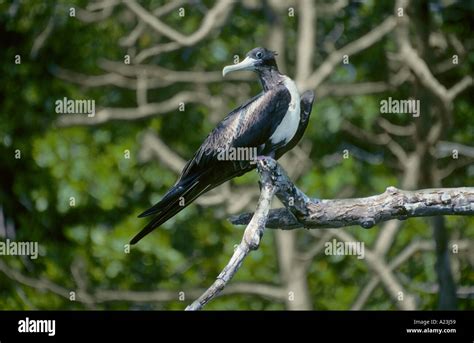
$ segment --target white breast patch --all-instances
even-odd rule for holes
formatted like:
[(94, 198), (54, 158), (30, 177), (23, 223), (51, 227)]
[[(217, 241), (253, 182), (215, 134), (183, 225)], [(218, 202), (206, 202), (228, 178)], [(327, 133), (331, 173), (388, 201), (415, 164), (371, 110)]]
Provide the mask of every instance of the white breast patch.
[(291, 140), (297, 131), (300, 120), (300, 96), (298, 92), (297, 88), (294, 82), (289, 78), (285, 76), (284, 84), (290, 93), (291, 99), (287, 112), (283, 119), (270, 138), (270, 139), (273, 144), (277, 144), (283, 141), (285, 145)]

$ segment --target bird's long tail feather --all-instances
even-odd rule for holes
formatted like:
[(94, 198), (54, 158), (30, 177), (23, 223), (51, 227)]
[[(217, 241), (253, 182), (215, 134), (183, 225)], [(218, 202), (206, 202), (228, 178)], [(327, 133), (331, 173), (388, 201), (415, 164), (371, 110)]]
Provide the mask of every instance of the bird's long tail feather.
[(135, 244), (145, 236), (182, 210), (195, 200), (198, 196), (207, 191), (210, 187), (210, 185), (199, 180), (200, 179), (195, 179), (184, 182), (180, 182), (171, 189), (160, 202), (138, 216), (141, 217), (157, 214), (130, 242), (131, 244)]
[(171, 188), (159, 202), (139, 215), (137, 216), (140, 218), (156, 214), (164, 210), (171, 205), (173, 205), (176, 200), (183, 196), (186, 191), (192, 190), (193, 187), (192, 184), (198, 182), (195, 178), (194, 180), (181, 181)]

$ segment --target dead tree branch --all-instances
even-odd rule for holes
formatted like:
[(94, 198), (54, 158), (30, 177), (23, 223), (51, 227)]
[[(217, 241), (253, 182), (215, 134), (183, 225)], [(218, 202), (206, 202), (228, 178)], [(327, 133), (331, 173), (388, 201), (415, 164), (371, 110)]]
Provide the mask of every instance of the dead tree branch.
[[(285, 204), (286, 208), (275, 209), (270, 211), (267, 223), (267, 228), (294, 229), (303, 227), (312, 229), (317, 228), (336, 228), (354, 225), (359, 225), (365, 228), (370, 228), (378, 223), (394, 219), (404, 220), (410, 217), (420, 217), (440, 215), (474, 215), (474, 187), (428, 189), (413, 191), (404, 191), (390, 186), (383, 194), (362, 198), (323, 200), (311, 199), (299, 190), (288, 178), (280, 166), (276, 163), (270, 171), (273, 179), (279, 190), (276, 195)], [(252, 214), (240, 214), (230, 219), (233, 224), (245, 225), (250, 222)]]
[[(383, 194), (358, 199), (320, 200), (309, 198), (295, 186), (277, 162), (270, 158), (265, 158), (258, 161), (257, 168), (260, 174), (261, 194), (255, 213), (236, 216), (231, 219), (232, 224), (247, 224), (241, 243), (236, 248), (233, 255), (228, 263), (212, 285), (199, 298), (186, 308), (186, 310), (200, 310), (211, 300), (221, 292), (238, 270), (246, 256), (253, 250), (258, 249), (265, 227), (287, 230), (303, 227), (310, 228), (320, 228), (339, 227), (359, 224), (366, 229), (380, 222), (392, 219), (405, 219), (409, 217), (416, 217), (451, 214), (464, 215), (474, 215), (474, 188), (470, 187), (445, 189), (429, 189), (410, 192), (390, 187)], [(391, 274), (387, 274), (384, 280), (389, 286), (392, 296), (402, 288)], [(381, 275), (386, 268), (373, 255), (371, 259), (373, 268)], [(272, 199), (275, 194), (284, 205), (285, 209), (270, 210)], [(407, 309), (415, 309), (414, 299), (409, 298), (402, 308)]]
[(383, 38), (387, 34), (391, 32), (397, 26), (397, 21), (395, 17), (391, 16), (387, 18), (379, 25), (363, 36), (340, 49), (332, 52), (320, 66), (308, 79), (305, 83), (303, 89), (312, 89), (316, 88), (330, 75), (333, 70), (342, 60), (344, 55), (353, 55), (371, 46)]
[(167, 113), (173, 111), (177, 111), (180, 104), (183, 103), (189, 104), (190, 103), (209, 103), (211, 98), (209, 94), (198, 92), (183, 91), (164, 101), (157, 103), (150, 103), (133, 108), (101, 108), (96, 114), (92, 116), (79, 115), (75, 114), (71, 115), (66, 114), (61, 116), (56, 123), (60, 126), (91, 125), (98, 125), (113, 120), (136, 120), (150, 117), (155, 115)]
[(195, 32), (188, 36), (184, 35), (165, 24), (152, 14), (146, 10), (136, 2), (132, 0), (123, 3), (144, 22), (156, 31), (161, 34), (183, 46), (189, 46), (196, 43), (205, 37), (215, 27), (224, 23), (233, 6), (233, 1), (227, 0), (221, 0), (210, 10), (208, 12), (202, 23), (201, 27)]

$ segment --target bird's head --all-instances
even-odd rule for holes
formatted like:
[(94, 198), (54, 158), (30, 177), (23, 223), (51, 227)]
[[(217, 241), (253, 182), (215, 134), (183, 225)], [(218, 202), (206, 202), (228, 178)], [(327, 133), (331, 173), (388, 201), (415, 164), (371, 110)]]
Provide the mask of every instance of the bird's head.
[(222, 72), (224, 77), (231, 72), (235, 71), (244, 70), (250, 70), (259, 73), (266, 69), (274, 69), (278, 70), (277, 65), (275, 60), (276, 52), (265, 49), (266, 48), (257, 47), (248, 52), (245, 59), (242, 62), (224, 67)]

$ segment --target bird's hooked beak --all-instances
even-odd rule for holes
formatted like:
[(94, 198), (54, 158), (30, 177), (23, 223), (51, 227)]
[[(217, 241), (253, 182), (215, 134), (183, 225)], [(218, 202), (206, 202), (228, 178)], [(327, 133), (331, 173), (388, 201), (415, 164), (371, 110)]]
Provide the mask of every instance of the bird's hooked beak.
[(227, 66), (223, 68), (222, 73), (223, 77), (225, 77), (228, 73), (240, 70), (254, 70), (257, 60), (254, 59), (249, 57), (246, 57), (243, 61), (237, 64)]

